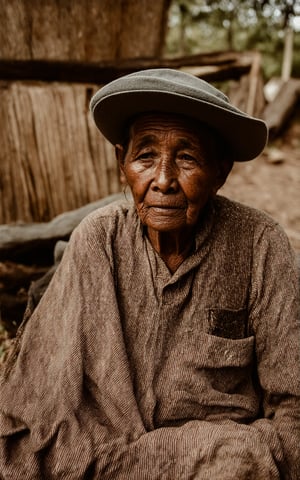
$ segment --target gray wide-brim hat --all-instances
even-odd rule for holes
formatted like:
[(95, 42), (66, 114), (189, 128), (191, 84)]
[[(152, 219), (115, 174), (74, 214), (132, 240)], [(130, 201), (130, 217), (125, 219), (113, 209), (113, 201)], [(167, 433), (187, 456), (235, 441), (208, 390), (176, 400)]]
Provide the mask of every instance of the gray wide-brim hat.
[(252, 117), (230, 104), (228, 98), (221, 92), (205, 81), (187, 73), (178, 70), (163, 68), (158, 68), (135, 72), (117, 79), (104, 86), (91, 98), (90, 107), (95, 123), (104, 136), (114, 145), (123, 142), (125, 132), (133, 118), (140, 114), (152, 112), (163, 112), (183, 115), (205, 124), (218, 132), (228, 144), (234, 161), (246, 161), (257, 157), (265, 147), (268, 136), (267, 126), (262, 120)]

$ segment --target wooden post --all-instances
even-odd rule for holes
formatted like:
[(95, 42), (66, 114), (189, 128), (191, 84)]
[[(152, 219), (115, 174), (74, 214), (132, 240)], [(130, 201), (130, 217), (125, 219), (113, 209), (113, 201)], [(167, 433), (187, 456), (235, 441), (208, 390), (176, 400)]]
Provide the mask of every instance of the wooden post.
[(259, 53), (256, 53), (253, 58), (252, 65), (249, 76), (249, 90), (246, 108), (246, 112), (250, 115), (254, 115), (256, 98), (257, 94), (258, 84), (260, 73), (261, 62), (261, 58)]
[(283, 58), (281, 76), (282, 81), (285, 82), (289, 80), (291, 76), (292, 67), (293, 53), (293, 30), (291, 26), (288, 26), (285, 31), (284, 47)]

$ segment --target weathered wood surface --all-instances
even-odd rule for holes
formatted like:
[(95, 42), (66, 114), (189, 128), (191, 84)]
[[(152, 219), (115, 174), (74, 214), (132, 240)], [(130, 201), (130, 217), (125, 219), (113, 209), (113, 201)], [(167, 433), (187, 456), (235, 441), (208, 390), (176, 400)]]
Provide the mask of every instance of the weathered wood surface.
[[(34, 308), (43, 294), (62, 256), (66, 242), (61, 240), (67, 240), (74, 229), (86, 215), (96, 209), (124, 198), (124, 194), (114, 194), (70, 212), (66, 212), (58, 216), (48, 223), (15, 225), (0, 225), (0, 326), (1, 322), (12, 336), (23, 317), (29, 296), (31, 304), (30, 309)], [(127, 193), (126, 197), (129, 201), (131, 196)]]
[(55, 81), (104, 84), (121, 76), (141, 69), (156, 68), (182, 68), (208, 80), (222, 80), (230, 78), (236, 78), (251, 70), (254, 59), (257, 55), (252, 52), (239, 52), (225, 51), (223, 52), (213, 52), (181, 57), (165, 58), (157, 57), (126, 59), (121, 59), (117, 61), (85, 62), (37, 60), (18, 60), (0, 59), (0, 70), (2, 79), (11, 80), (32, 80)]
[(0, 262), (0, 313), (1, 323), (11, 335), (14, 335), (18, 325), (19, 325), (23, 317), (28, 298), (27, 292), (30, 287), (31, 282), (35, 281), (39, 278), (45, 275), (48, 270), (46, 267), (30, 266), (22, 265), (11, 262)]
[(296, 106), (300, 100), (300, 79), (291, 79), (283, 83), (281, 87), (274, 100), (267, 105), (264, 111), (263, 117), (269, 129), (269, 133), (271, 138), (275, 138), (282, 130), (285, 126)]
[(186, 59), (186, 64), (182, 58), (182, 70), (212, 82), (217, 81), (231, 80), (228, 95), (231, 101), (234, 105), (250, 115), (261, 117), (265, 105), (265, 101), (263, 89), (263, 81), (261, 69), (261, 55), (257, 52), (241, 52), (216, 52), (210, 55), (188, 57)]
[(16, 82), (7, 84), (2, 83), (0, 87), (0, 171), (1, 185), (0, 208), (0, 225), (19, 221), (28, 222), (48, 221), (60, 213), (73, 209), (120, 191), (118, 167), (114, 157), (113, 147), (105, 140), (97, 129), (88, 111), (89, 100), (92, 94), (98, 87), (94, 85), (62, 84), (32, 84)]
[(43, 0), (0, 0), (1, 21), (0, 38), (0, 58), (4, 59), (23, 60), (38, 59), (97, 62), (125, 58), (156, 56), (160, 55), (163, 44), (166, 25), (166, 17), (170, 0)]
[[(120, 190), (118, 170), (111, 147), (100, 135), (88, 114), (88, 104), (92, 94), (102, 82), (96, 82), (93, 68), (103, 61), (115, 66), (121, 59), (150, 58), (159, 57), (163, 47), (167, 12), (171, 0), (114, 0), (31, 0), (0, 0), (1, 23), (0, 36), (0, 180), (0, 224), (15, 222), (47, 221), (63, 211), (74, 209)], [(81, 73), (86, 65), (91, 65), (89, 81), (92, 85), (80, 85), (76, 84), (77, 69), (82, 63)], [(39, 83), (46, 78), (60, 82), (72, 80), (72, 84)], [(36, 84), (19, 81), (28, 78), (38, 80)], [(71, 72), (72, 78), (65, 77), (64, 71)], [(4, 82), (8, 78), (14, 78), (15, 82)]]
[[(250, 115), (253, 115), (261, 119), (266, 103), (264, 96), (263, 87), (263, 79), (261, 75), (256, 79), (255, 92), (255, 98), (252, 95), (253, 90), (251, 90), (252, 83), (251, 82), (251, 77), (248, 73), (248, 75), (242, 75), (238, 81), (231, 81), (229, 90), (228, 95), (233, 105)], [(251, 96), (252, 96), (252, 99), (251, 103), (249, 100)]]
[(256, 51), (253, 56), (251, 68), (249, 74), (249, 90), (246, 104), (245, 108), (245, 112), (252, 116), (260, 116), (261, 113), (265, 105), (263, 90), (263, 81), (261, 69), (261, 55)]
[[(60, 214), (49, 222), (45, 222), (28, 224), (28, 223), (12, 225), (0, 225), (0, 261), (11, 260), (22, 262), (28, 255), (32, 258), (32, 264), (38, 264), (39, 250), (43, 252), (45, 248), (50, 250), (50, 257), (52, 256), (55, 243), (60, 239), (67, 239), (73, 230), (85, 216), (96, 209), (118, 200), (125, 198), (123, 193), (117, 193), (88, 204), (80, 208)], [(126, 194), (126, 198), (131, 199), (130, 194)], [(54, 263), (52, 258), (49, 263)], [(49, 252), (46, 257), (49, 258)]]
[(212, 65), (194, 66), (185, 66), (181, 68), (184, 72), (190, 73), (196, 76), (212, 82), (217, 81), (222, 81), (235, 78), (239, 79), (243, 74), (248, 73), (251, 69), (252, 63), (250, 59), (246, 58), (239, 58), (232, 62), (224, 63)]

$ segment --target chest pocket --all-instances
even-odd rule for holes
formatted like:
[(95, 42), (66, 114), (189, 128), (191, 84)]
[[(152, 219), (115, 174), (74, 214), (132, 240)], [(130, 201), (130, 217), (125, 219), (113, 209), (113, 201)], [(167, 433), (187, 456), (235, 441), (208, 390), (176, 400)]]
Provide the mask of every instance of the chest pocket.
[(202, 329), (195, 321), (196, 315), (187, 330), (178, 337), (172, 349), (168, 351), (165, 364), (160, 376), (157, 388), (158, 403), (157, 407), (157, 418), (158, 424), (163, 425), (166, 420), (171, 421), (182, 418), (225, 418), (240, 419), (252, 417), (257, 408), (257, 400), (253, 389), (252, 376), (252, 371), (254, 356), (254, 336), (247, 336), (247, 310), (234, 311), (215, 308), (211, 308), (202, 311), (203, 318)]
[[(237, 367), (244, 368), (252, 363), (254, 340), (254, 336), (248, 336), (248, 318), (246, 309), (234, 310), (215, 308), (210, 308), (207, 313), (206, 322), (206, 326), (204, 334), (205, 339), (202, 344), (202, 358), (203, 362), (202, 367), (214, 370), (210, 372), (212, 376), (217, 375), (216, 370), (231, 367)], [(236, 370), (233, 375), (238, 375)], [(222, 376), (225, 372), (223, 371), (220, 375)]]
[(216, 308), (211, 308), (208, 310), (207, 321), (207, 333), (215, 336), (235, 340), (244, 338), (248, 336), (248, 322), (247, 311), (246, 309), (236, 310), (228, 310)]
[(251, 390), (252, 384), (252, 370), (254, 350), (254, 336), (249, 336), (248, 319), (247, 309), (233, 310), (228, 310), (216, 308), (209, 308), (207, 314), (206, 321), (206, 325), (198, 367), (203, 369), (204, 375), (210, 386), (217, 392), (243, 395)]

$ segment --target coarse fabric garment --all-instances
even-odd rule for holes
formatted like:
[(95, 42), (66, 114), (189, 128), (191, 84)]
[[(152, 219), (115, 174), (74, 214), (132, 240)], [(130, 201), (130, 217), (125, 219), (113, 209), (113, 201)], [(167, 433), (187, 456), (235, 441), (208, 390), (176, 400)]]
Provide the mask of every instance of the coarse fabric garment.
[(300, 445), (298, 285), (294, 254), (282, 229), (267, 215), (217, 195), (207, 206), (197, 227), (193, 251), (173, 275), (148, 241), (133, 205), (127, 202), (109, 205), (92, 213), (74, 230), (59, 267), (33, 315), (20, 328), (14, 352), (2, 372), (0, 410), (0, 478), (5, 480), (50, 479), (174, 480), (178, 479), (221, 480), (296, 480), (300, 478)]

